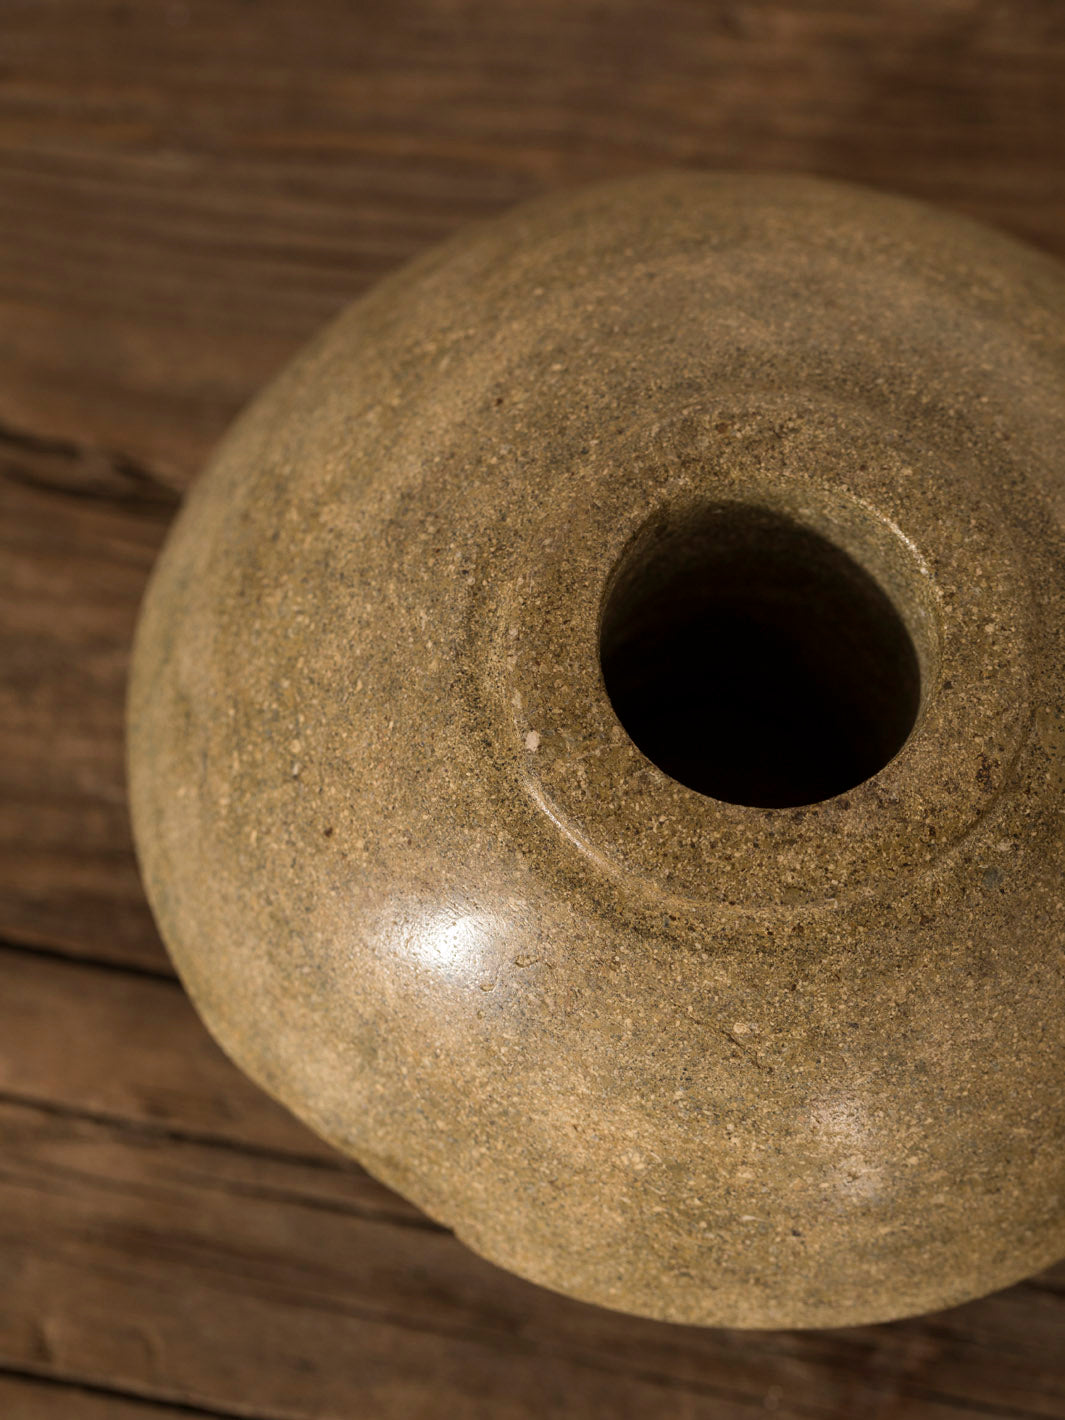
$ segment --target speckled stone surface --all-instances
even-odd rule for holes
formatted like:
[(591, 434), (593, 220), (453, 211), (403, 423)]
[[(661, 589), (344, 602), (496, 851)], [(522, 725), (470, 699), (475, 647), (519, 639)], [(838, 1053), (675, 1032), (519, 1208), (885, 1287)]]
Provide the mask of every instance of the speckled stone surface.
[[(857, 1324), (942, 1307), (1011, 1282), (1065, 1254), (1065, 700), (1065, 279), (1061, 267), (1010, 239), (907, 201), (815, 180), (669, 173), (557, 196), (463, 234), (383, 283), (332, 324), (241, 417), (187, 503), (155, 573), (138, 631), (130, 698), (130, 768), (135, 831), (148, 894), (176, 966), (210, 1029), (245, 1070), (321, 1133), (502, 1266), (578, 1298), (674, 1321), (761, 1327)], [(678, 782), (640, 752), (616, 716), (600, 670), (600, 624), (611, 587), (657, 537), (738, 505), (807, 529), (846, 553), (891, 598), (920, 662), (920, 709), (905, 745), (874, 777), (822, 801), (780, 808), (725, 802)]]

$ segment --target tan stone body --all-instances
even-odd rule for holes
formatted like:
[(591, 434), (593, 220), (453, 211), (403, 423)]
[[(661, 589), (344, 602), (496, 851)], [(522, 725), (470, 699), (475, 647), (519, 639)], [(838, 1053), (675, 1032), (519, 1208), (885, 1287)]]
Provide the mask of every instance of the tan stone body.
[[(137, 839), (148, 893), (170, 952), (205, 1020), (232, 1058), (311, 1125), (495, 1261), (543, 1284), (605, 1305), (684, 1322), (770, 1327), (863, 1323), (940, 1307), (1011, 1282), (1065, 1254), (1065, 719), (1065, 274), (1017, 242), (902, 200), (805, 179), (669, 174), (550, 198), (459, 237), (380, 285), (325, 331), (240, 419), (191, 497), (157, 569), (139, 628), (130, 701), (131, 786)], [(736, 504), (771, 510), (847, 550), (896, 604), (920, 660), (921, 704), (913, 734), (883, 770), (844, 794), (793, 809), (728, 804), (684, 786), (642, 755), (615, 716), (599, 670), (600, 618), (615, 567), (661, 525)]]

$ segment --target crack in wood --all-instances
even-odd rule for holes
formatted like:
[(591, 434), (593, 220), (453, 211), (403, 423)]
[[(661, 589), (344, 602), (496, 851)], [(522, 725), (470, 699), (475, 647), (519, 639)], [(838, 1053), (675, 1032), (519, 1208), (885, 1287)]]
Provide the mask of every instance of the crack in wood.
[(180, 980), (173, 971), (139, 962), (95, 956), (78, 955), (55, 946), (14, 940), (3, 936), (0, 940), (0, 953), (6, 952), (35, 957), (73, 967), (79, 967), (155, 981), (179, 990), (183, 990)]
[(180, 493), (158, 475), (128, 455), (63, 438), (38, 435), (0, 422), (0, 472), (9, 480), (35, 490), (88, 500), (115, 503), (170, 517), (180, 504)]
[(282, 1412), (267, 1413), (260, 1410), (255, 1411), (226, 1409), (204, 1405), (188, 1400), (160, 1397), (140, 1388), (107, 1384), (84, 1377), (78, 1377), (10, 1364), (0, 1359), (0, 1380), (9, 1379), (29, 1384), (77, 1393), (158, 1410), (163, 1413), (207, 1417), (211, 1420), (289, 1420)]

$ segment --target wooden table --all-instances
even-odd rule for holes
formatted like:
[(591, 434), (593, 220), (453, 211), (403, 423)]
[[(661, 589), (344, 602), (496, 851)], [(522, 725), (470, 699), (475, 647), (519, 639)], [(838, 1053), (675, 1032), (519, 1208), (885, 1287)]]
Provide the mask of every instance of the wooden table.
[(565, 1301), (496, 1270), (314, 1138), (245, 1081), (207, 1038), (174, 978), (148, 915), (131, 853), (122, 775), (122, 698), (131, 628), (145, 579), (180, 497), (235, 410), (323, 320), (379, 276), (467, 221), (554, 186), (669, 164), (817, 170), (934, 199), (1065, 254), (1065, 7), (1056, 0), (738, 0), (365, 0), (3, 0), (0, 13), (0, 948), (0, 1416), (36, 1420), (145, 1420), (165, 1414), (311, 1420), (387, 1417), (737, 1420), (762, 1414), (859, 1420), (1065, 1417), (1065, 1267), (951, 1312), (893, 1325), (820, 1333), (743, 1333), (656, 1325)]

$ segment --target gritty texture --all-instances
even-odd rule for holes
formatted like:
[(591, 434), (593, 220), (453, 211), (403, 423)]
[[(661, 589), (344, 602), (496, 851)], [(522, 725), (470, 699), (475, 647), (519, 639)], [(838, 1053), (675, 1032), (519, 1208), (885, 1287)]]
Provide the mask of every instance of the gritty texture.
[[(502, 1266), (581, 1299), (670, 1320), (755, 1327), (825, 1326), (887, 1319), (947, 1305), (1009, 1283), (1065, 1254), (1065, 955), (1062, 951), (1065, 621), (1065, 276), (1056, 264), (1002, 236), (905, 200), (803, 178), (665, 174), (546, 199), (460, 236), (377, 287), (326, 330), (239, 420), (189, 500), (160, 561), (141, 616), (130, 695), (130, 768), (135, 830), (148, 894), (175, 963), (209, 1026), (234, 1060), (316, 1129)], [(739, 503), (785, 515), (841, 547), (880, 583), (905, 621), (921, 665), (922, 704), (909, 740), (877, 775), (838, 797), (796, 808), (744, 808), (687, 789), (642, 755), (614, 715), (599, 668), (599, 618), (614, 577), (657, 528), (704, 506)]]

